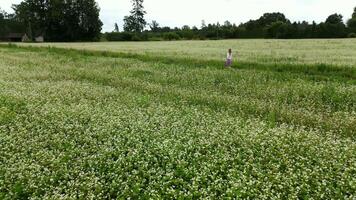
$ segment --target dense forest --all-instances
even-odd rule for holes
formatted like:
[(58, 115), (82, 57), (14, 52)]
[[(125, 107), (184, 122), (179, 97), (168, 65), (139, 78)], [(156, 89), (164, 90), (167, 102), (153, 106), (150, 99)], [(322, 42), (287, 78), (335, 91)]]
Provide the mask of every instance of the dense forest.
[(95, 0), (59, 0), (55, 1), (33, 0), (25, 0), (17, 5), (13, 5), (14, 13), (8, 14), (0, 9), (0, 40), (6, 40), (7, 36), (12, 33), (22, 33), (28, 35), (29, 41), (33, 41), (36, 36), (42, 36), (48, 41), (97, 41), (101, 39), (109, 41), (131, 41), (154, 40), (176, 40), (185, 39), (190, 40), (246, 38), (264, 38), (287, 39), (312, 38), (337, 38), (356, 37), (356, 7), (352, 16), (345, 25), (343, 16), (339, 14), (332, 14), (325, 21), (320, 23), (298, 22), (292, 22), (283, 14), (278, 12), (274, 13), (266, 13), (258, 19), (253, 20), (237, 25), (226, 20), (223, 24), (216, 23), (212, 24), (206, 24), (203, 19), (200, 27), (192, 26), (174, 27), (160, 26), (158, 22), (154, 21), (147, 23), (145, 19), (146, 12), (143, 5), (143, 0), (132, 0), (132, 9), (129, 15), (124, 17), (124, 29), (121, 33), (117, 24), (115, 24), (113, 32), (101, 33), (103, 23), (99, 18), (100, 9)]

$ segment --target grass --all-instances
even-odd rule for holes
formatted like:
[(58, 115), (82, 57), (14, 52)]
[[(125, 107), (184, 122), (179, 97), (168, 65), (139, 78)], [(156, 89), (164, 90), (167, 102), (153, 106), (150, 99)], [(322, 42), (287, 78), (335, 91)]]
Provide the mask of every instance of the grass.
[(92, 50), (99, 51), (120, 52), (144, 55), (146, 54), (155, 55), (163, 55), (168, 57), (196, 59), (203, 60), (216, 60), (221, 61), (225, 58), (227, 49), (231, 47), (235, 55), (237, 54), (239, 62), (275, 64), (320, 64), (346, 66), (355, 68), (356, 58), (353, 53), (356, 52), (355, 39), (328, 39), (284, 40), (273, 40), (257, 39), (255, 40), (234, 40), (200, 41), (180, 41), (168, 42), (164, 41), (158, 42), (121, 42), (117, 43), (113, 42), (89, 43), (48, 43), (28, 44), (26, 43), (18, 45), (31, 46), (48, 46), (66, 48)]
[[(28, 46), (0, 45), (0, 173), (0, 199), (71, 199), (75, 198), (94, 199), (147, 198), (170, 199), (186, 198), (191, 199), (221, 198), (266, 199), (274, 198), (293, 199), (352, 199), (356, 197), (356, 147), (355, 143), (356, 115), (355, 59), (356, 46), (348, 40), (232, 40), (228, 41), (194, 41), (137, 43), (39, 44)], [(224, 69), (217, 49), (228, 44), (239, 46), (239, 58), (232, 69)], [(339, 62), (334, 62), (336, 57), (345, 59)]]

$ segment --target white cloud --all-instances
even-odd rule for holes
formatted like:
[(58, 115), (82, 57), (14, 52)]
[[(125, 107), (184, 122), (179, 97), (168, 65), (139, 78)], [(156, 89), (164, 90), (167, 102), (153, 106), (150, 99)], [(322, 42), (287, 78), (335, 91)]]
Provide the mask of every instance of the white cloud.
[(11, 6), (13, 5), (11, 4), (19, 4), (17, 3), (21, 2), (21, 0), (0, 0), (0, 7), (1, 9), (6, 11), (7, 12), (12, 12)]
[[(339, 13), (343, 15), (346, 21), (351, 15), (356, 3), (354, 0), (265, 0), (175, 0), (145, 0), (144, 4), (147, 12), (146, 21), (157, 20), (161, 25), (176, 26), (180, 27), (183, 25), (193, 25), (200, 26), (203, 19), (208, 23), (214, 23), (218, 21), (222, 23), (226, 20), (239, 24), (239, 23), (248, 21), (250, 19), (256, 19), (266, 12), (283, 12), (291, 21), (301, 21), (305, 20), (310, 22), (314, 20), (318, 22), (324, 21), (330, 14)], [(128, 14), (131, 8), (130, 0), (97, 0), (101, 10), (100, 16), (104, 24), (104, 31), (112, 31), (116, 21), (122, 28), (122, 20), (124, 16)], [(22, 0), (0, 0), (0, 7), (10, 12), (11, 4), (20, 2)]]

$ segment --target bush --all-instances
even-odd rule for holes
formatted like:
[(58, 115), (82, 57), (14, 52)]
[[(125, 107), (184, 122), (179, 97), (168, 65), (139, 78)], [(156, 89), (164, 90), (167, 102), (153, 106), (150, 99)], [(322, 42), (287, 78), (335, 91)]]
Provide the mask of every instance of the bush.
[(348, 38), (356, 38), (356, 33), (349, 33), (348, 36)]
[(164, 39), (160, 37), (151, 37), (147, 39), (149, 40), (147, 41), (161, 41)]
[(141, 36), (137, 34), (133, 35), (133, 37), (131, 39), (131, 41), (142, 41), (143, 40)]
[(170, 33), (164, 33), (163, 36), (164, 40), (170, 40), (168, 41), (175, 40), (179, 40), (180, 38), (180, 37), (177, 33), (173, 32), (168, 32)]
[(106, 33), (105, 36), (106, 40), (109, 41), (131, 41), (136, 38), (134, 38), (134, 34), (127, 32), (113, 32), (109, 33)]

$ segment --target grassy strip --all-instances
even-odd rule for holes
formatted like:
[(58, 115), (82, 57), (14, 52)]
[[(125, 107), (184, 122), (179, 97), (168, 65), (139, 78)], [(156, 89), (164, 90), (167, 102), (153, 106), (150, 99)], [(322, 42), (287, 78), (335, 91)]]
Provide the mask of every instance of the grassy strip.
[[(327, 64), (306, 64), (302, 65), (298, 64), (281, 64), (277, 63), (273, 64), (269, 64), (250, 62), (238, 62), (233, 65), (234, 68), (250, 70), (254, 70), (271, 71), (285, 73), (297, 73), (312, 76), (314, 80), (330, 80), (330, 79), (350, 82), (354, 85), (356, 82), (356, 68), (352, 67), (346, 67)], [(223, 64), (221, 61), (213, 60), (202, 60), (191, 58), (176, 58), (165, 56), (160, 56), (149, 54), (138, 54), (118, 52), (105, 51), (85, 50), (69, 49), (53, 47), (35, 47), (31, 46), (23, 47), (13, 44), (4, 45), (0, 43), (0, 47), (14, 49), (19, 48), (24, 50), (46, 52), (51, 52), (64, 55), (72, 55), (95, 56), (118, 58), (123, 58), (136, 59), (145, 62), (153, 62), (167, 64), (174, 64), (187, 65), (193, 67), (209, 67), (222, 68)]]

